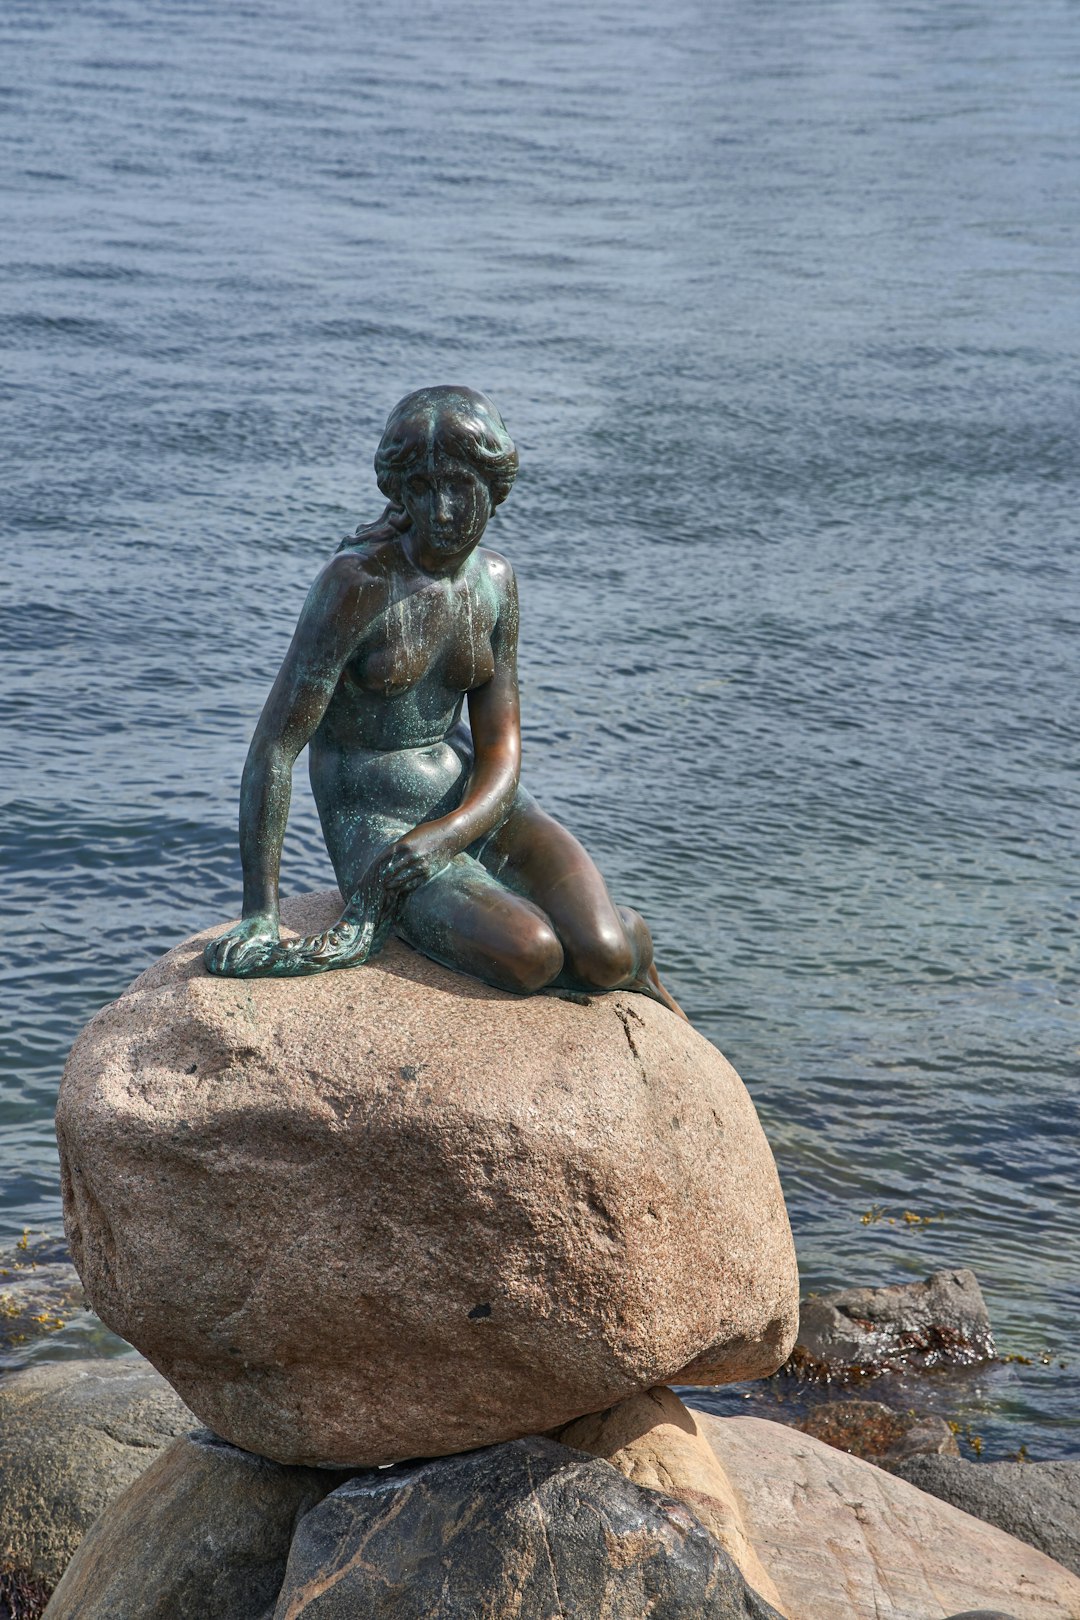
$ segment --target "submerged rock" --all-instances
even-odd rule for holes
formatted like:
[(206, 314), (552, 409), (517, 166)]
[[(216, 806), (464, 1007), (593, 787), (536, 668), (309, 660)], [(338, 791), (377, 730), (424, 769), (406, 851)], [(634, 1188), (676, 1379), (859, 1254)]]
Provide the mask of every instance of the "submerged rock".
[(339, 1472), (287, 1467), (238, 1450), (203, 1429), (180, 1438), (114, 1501), (87, 1535), (57, 1587), (45, 1613), (48, 1620), (266, 1620), (281, 1587), (293, 1534), (301, 1517), (343, 1480)]
[(1080, 1576), (1080, 1459), (1034, 1462), (972, 1462), (964, 1458), (940, 1457), (912, 1457), (895, 1468), (902, 1477), (927, 1492), (1041, 1550)]
[(547, 1620), (558, 1615), (600, 1620), (780, 1620), (773, 1608), (755, 1595), (717, 1541), (680, 1502), (630, 1482), (608, 1463), (537, 1437), (431, 1463), (358, 1476), (331, 1494), (301, 1520), (273, 1620), (478, 1620)]
[(921, 1454), (960, 1455), (956, 1437), (946, 1421), (936, 1416), (899, 1411), (881, 1402), (849, 1399), (820, 1402), (797, 1426), (802, 1431), (840, 1450), (889, 1468), (909, 1457)]
[(19, 1371), (0, 1379), (0, 1566), (6, 1566), (12, 1583), (18, 1577), (51, 1591), (95, 1519), (169, 1445), (193, 1423), (192, 1416), (163, 1378), (140, 1357), (111, 1360), (46, 1363)]
[(66, 1244), (48, 1238), (32, 1242), (24, 1239), (22, 1244), (0, 1255), (0, 1369), (19, 1364), (25, 1357), (22, 1347), (45, 1335), (61, 1329), (85, 1307), (85, 1298), (81, 1282), (67, 1252)]
[[(91, 1302), (103, 1321), (153, 1359), (207, 1426), (236, 1444), (286, 1462), (367, 1465), (458, 1451), (552, 1428), (659, 1382), (708, 1383), (767, 1375), (782, 1362), (793, 1342), (798, 1289), (793, 1247), (776, 1169), (749, 1095), (722, 1055), (683, 1021), (645, 997), (616, 992), (581, 1001), (510, 995), (443, 968), (394, 941), (371, 966), (298, 980), (235, 980), (206, 975), (200, 953), (221, 923), (168, 954), (86, 1027), (68, 1060), (57, 1113), (68, 1236)], [(322, 895), (285, 908), (290, 925), (311, 933), (332, 922), (339, 899)]]
[(968, 1268), (934, 1273), (922, 1283), (853, 1288), (830, 1294), (810, 1296), (801, 1305), (797, 1343), (787, 1366), (802, 1376), (837, 1380), (875, 1376), (883, 1372), (967, 1365), (992, 1359), (995, 1351), (988, 1311), (976, 1278)]

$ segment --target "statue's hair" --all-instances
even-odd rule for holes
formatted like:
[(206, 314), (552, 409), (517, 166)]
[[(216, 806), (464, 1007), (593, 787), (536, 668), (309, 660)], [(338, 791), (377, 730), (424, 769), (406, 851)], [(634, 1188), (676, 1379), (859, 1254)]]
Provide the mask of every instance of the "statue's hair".
[(399, 502), (403, 478), (434, 441), (473, 468), (487, 483), (493, 507), (503, 502), (511, 490), (519, 467), (518, 452), (495, 405), (484, 394), (466, 387), (441, 386), (414, 391), (399, 402), (390, 414), (374, 460), (378, 487), (389, 500)]

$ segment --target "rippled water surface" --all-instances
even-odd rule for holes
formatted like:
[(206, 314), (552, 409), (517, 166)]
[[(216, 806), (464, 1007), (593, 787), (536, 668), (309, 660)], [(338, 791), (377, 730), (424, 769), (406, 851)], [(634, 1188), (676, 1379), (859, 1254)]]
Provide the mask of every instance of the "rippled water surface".
[[(82, 1022), (178, 936), (238, 909), (235, 803), (246, 742), (309, 582), (344, 530), (381, 509), (370, 462), (388, 407), (415, 385), (461, 380), (493, 394), (521, 447), (522, 477), (493, 529), (522, 586), (526, 781), (589, 844), (619, 897), (648, 914), (672, 988), (746, 1078), (777, 1152), (807, 1288), (915, 1278), (940, 1265), (971, 1264), (982, 1280), (1002, 1349), (1033, 1358), (997, 1371), (966, 1396), (991, 1452), (1075, 1453), (1075, 1308), (1080, 1239), (1077, 1191), (1077, 433), (1080, 9), (1064, 0), (1009, 6), (831, 0), (577, 4), (386, 8), (340, 0), (260, 0), (259, 5), (8, 0), (0, 14), (2, 572), (5, 977), (0, 1139), (0, 1241), (60, 1226), (51, 1112), (66, 1050)], [(326, 885), (330, 872), (302, 774), (285, 853), (285, 892)]]

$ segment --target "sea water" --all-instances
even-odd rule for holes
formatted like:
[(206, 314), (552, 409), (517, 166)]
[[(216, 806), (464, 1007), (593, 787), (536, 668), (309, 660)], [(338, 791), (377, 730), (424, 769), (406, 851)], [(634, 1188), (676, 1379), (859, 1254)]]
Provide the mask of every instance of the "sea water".
[[(177, 938), (239, 908), (236, 802), (245, 747), (309, 583), (342, 534), (381, 510), (370, 461), (389, 406), (416, 385), (460, 381), (492, 393), (521, 448), (521, 480), (489, 533), (520, 576), (526, 783), (590, 847), (617, 898), (645, 912), (672, 990), (745, 1077), (776, 1151), (807, 1288), (918, 1279), (940, 1266), (974, 1267), (1007, 1362), (964, 1384), (956, 1409), (992, 1455), (1075, 1453), (1077, 1198), (1077, 586), (1080, 9), (1064, 0), (996, 7), (965, 0), (619, 1), (461, 7), (282, 0), (237, 4), (8, 0), (0, 14), (0, 342), (3, 941), (0, 1242), (61, 1227), (52, 1112), (65, 1053), (84, 1020)], [(284, 860), (285, 893), (328, 885), (331, 875), (301, 767)]]

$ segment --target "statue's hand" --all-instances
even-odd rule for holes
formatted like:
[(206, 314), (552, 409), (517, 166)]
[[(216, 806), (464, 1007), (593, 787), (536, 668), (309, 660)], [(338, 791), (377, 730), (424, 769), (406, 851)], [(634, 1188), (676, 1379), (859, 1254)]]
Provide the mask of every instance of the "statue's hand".
[(368, 878), (380, 883), (389, 901), (399, 902), (443, 870), (456, 852), (446, 844), (445, 837), (422, 825), (406, 834), (380, 852), (369, 869)]
[(274, 913), (257, 913), (242, 920), (204, 948), (204, 963), (210, 973), (228, 976), (243, 976), (267, 958), (279, 939), (278, 918)]

